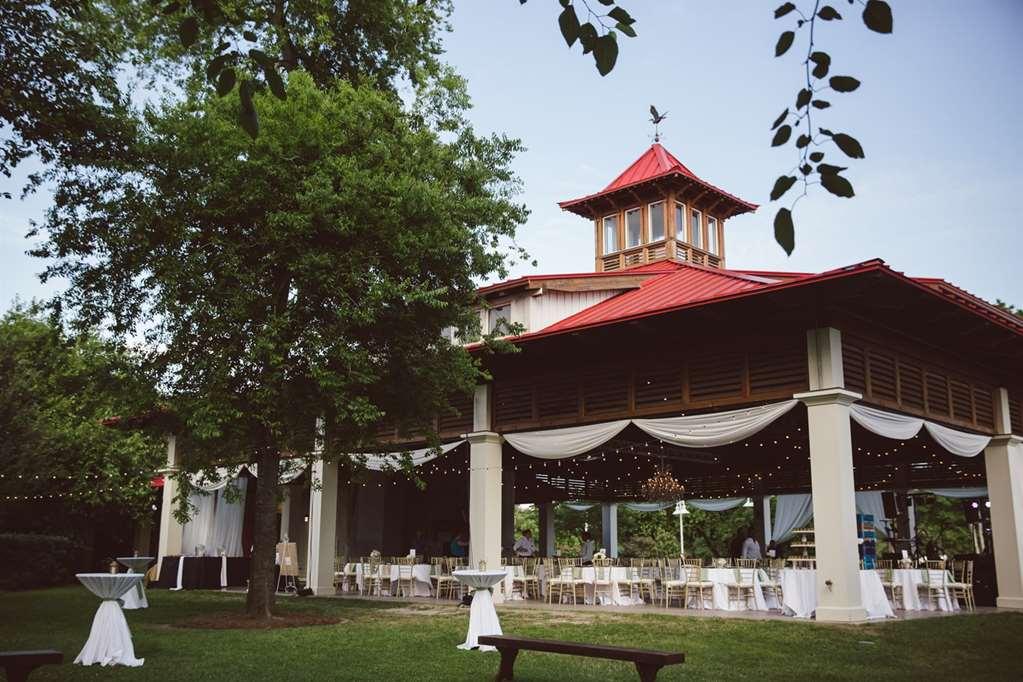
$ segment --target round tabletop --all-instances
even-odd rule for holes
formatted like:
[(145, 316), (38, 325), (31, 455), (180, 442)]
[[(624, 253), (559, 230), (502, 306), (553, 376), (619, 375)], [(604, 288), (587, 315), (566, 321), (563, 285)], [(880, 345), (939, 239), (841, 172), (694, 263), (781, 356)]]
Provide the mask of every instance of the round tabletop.
[(479, 589), (491, 587), (499, 583), (507, 577), (507, 570), (457, 570), (452, 572), (452, 575), (461, 582), (471, 587)]
[(141, 556), (131, 556), (129, 557), (116, 557), (117, 561), (135, 572), (144, 572), (147, 567), (155, 560), (155, 557)]
[(104, 600), (113, 600), (117, 599), (143, 579), (143, 573), (80, 573), (75, 575), (82, 584), (94, 594)]

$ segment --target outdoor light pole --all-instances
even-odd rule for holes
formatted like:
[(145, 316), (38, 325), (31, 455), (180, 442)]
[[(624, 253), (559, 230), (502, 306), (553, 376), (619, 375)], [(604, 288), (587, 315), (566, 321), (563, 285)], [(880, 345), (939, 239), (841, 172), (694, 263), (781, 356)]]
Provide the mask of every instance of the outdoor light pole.
[(685, 553), (684, 544), (684, 533), (683, 516), (689, 514), (689, 512), (683, 501), (677, 501), (673, 514), (679, 516), (680, 547), (680, 556), (684, 557)]

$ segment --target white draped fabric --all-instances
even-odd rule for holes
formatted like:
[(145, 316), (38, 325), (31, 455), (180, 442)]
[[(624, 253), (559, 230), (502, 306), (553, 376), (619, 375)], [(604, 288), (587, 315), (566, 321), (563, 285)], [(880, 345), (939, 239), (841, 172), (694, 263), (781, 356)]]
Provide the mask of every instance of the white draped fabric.
[(465, 642), (456, 648), (468, 650), (477, 648), (481, 651), (494, 651), (496, 647), (485, 645), (478, 645), (478, 636), (502, 635), (502, 632), (498, 616), (494, 607), (491, 591), (495, 586), (507, 577), (507, 571), (503, 569), (482, 571), (474, 570), (457, 570), (452, 573), (456, 579), (474, 589), (469, 616), (469, 626)]
[(661, 503), (625, 503), (624, 506), (631, 511), (642, 512), (648, 512), (659, 511), (674, 507), (676, 503), (666, 502)]
[(931, 489), (926, 491), (938, 496), (954, 498), (971, 498), (988, 497), (988, 491), (987, 487), (972, 487), (968, 488), (951, 488)]
[(803, 527), (809, 522), (813, 515), (812, 496), (808, 494), (793, 494), (791, 495), (779, 495), (776, 499), (776, 505), (773, 523), (773, 539), (777, 542), (783, 542), (793, 535), (794, 530)]
[(882, 491), (864, 491), (855, 493), (855, 502), (857, 511), (861, 514), (869, 514), (874, 516), (874, 525), (876, 532), (880, 535), (887, 536), (886, 527), (882, 522), (882, 519), (886, 518), (882, 495)]
[(597, 505), (594, 503), (565, 503), (566, 507), (575, 511), (584, 511), (588, 510), (592, 508)]
[(144, 576), (136, 573), (108, 574), (75, 574), (81, 583), (91, 592), (103, 600), (96, 612), (87, 642), (75, 659), (74, 664), (91, 665), (98, 663), (103, 666), (112, 665), (123, 665), (133, 667), (143, 666), (144, 659), (135, 658), (131, 634), (117, 599), (141, 581)]
[(736, 508), (742, 505), (746, 500), (745, 496), (736, 498), (713, 499), (695, 500), (686, 500), (686, 505), (705, 511), (719, 512)]
[(208, 551), (214, 550), (214, 539), (213, 535), (214, 523), (216, 494), (197, 492), (189, 496), (189, 506), (194, 510), (190, 519), (184, 526), (182, 540), (182, 554), (193, 554), (198, 545), (204, 545)]
[[(279, 466), (279, 483), (283, 485), (290, 483), (304, 473), (308, 467), (308, 463), (305, 459), (299, 458), (281, 459)], [(258, 465), (254, 463), (244, 465), (251, 475), (258, 478)]]
[(655, 419), (633, 419), (633, 423), (642, 430), (655, 438), (674, 445), (691, 448), (704, 448), (721, 446), (741, 441), (760, 431), (791, 410), (800, 401), (790, 400), (760, 406), (716, 413)]
[(505, 440), (521, 453), (543, 459), (560, 459), (579, 455), (602, 445), (617, 435), (630, 424), (630, 419), (604, 423), (556, 429), (505, 434)]
[[(371, 453), (353, 454), (349, 456), (358, 459), (364, 459), (366, 468), (375, 471), (381, 471), (401, 469), (401, 452), (394, 453)], [(463, 444), (466, 440), (460, 440), (455, 442), (441, 445), (439, 455), (435, 448), (424, 448), (408, 451), (412, 461), (412, 466), (418, 466), (434, 459), (440, 455), (445, 454)]]
[[(238, 490), (238, 495), (235, 501), (228, 501), (229, 494), (227, 485), (217, 492), (216, 508), (214, 517), (212, 545), (207, 548), (218, 554), (223, 550), (226, 556), (242, 556), (242, 532), (247, 484), (246, 477), (240, 477), (233, 482), (232, 486)], [(236, 497), (232, 492), (231, 497)]]
[(860, 404), (850, 405), (850, 417), (862, 427), (878, 435), (895, 440), (906, 440), (912, 438), (924, 428), (934, 440), (951, 454), (963, 457), (975, 457), (990, 443), (990, 437), (956, 430), (945, 426), (916, 417), (889, 412)]

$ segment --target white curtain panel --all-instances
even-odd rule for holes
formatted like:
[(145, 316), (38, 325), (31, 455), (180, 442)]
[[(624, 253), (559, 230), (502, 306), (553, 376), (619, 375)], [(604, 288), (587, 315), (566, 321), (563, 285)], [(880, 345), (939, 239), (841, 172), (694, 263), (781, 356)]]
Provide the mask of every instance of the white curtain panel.
[(624, 506), (630, 510), (638, 512), (650, 512), (659, 511), (674, 507), (676, 503), (667, 502), (662, 503), (625, 503)]
[(556, 429), (506, 434), (504, 439), (521, 453), (543, 459), (561, 459), (585, 453), (605, 443), (620, 433), (629, 424), (631, 420), (620, 420), (612, 422)]
[(652, 436), (670, 444), (692, 448), (704, 448), (726, 445), (744, 440), (758, 432), (791, 410), (799, 401), (793, 400), (749, 408), (706, 414), (655, 419), (636, 419), (632, 422), (642, 430)]
[(222, 548), (226, 555), (231, 557), (243, 556), (242, 545), (242, 533), (247, 485), (247, 478), (241, 477), (234, 480), (230, 485), (238, 490), (240, 497), (234, 502), (227, 501), (228, 485), (217, 492), (216, 512), (214, 517), (213, 536), (212, 546), (208, 547), (211, 553), (219, 554)]
[(773, 539), (778, 542), (783, 542), (792, 536), (794, 530), (805, 526), (813, 516), (812, 498), (811, 494), (794, 494), (777, 496), (773, 527)]
[(957, 430), (915, 417), (889, 412), (859, 404), (850, 405), (850, 417), (864, 428), (878, 435), (895, 440), (907, 440), (914, 437), (924, 427), (934, 440), (951, 454), (963, 457), (974, 457), (984, 450), (990, 442), (990, 437)]
[[(366, 453), (362, 455), (349, 455), (353, 457), (365, 457), (365, 467), (371, 470), (378, 471), (400, 468), (400, 453)], [(413, 466), (418, 466), (434, 459), (439, 455), (431, 448), (422, 448), (415, 450), (409, 451), (412, 459)], [(440, 454), (445, 454), (466, 442), (464, 439), (440, 446)]]
[(204, 545), (208, 553), (216, 552), (213, 542), (213, 535), (216, 493), (193, 493), (189, 498), (190, 507), (195, 509), (191, 518), (183, 527), (182, 550), (183, 555), (192, 555), (197, 545)]
[(594, 503), (564, 503), (564, 506), (575, 511), (586, 511), (597, 505)]
[(862, 491), (855, 493), (855, 502), (858, 513), (863, 514), (869, 514), (874, 516), (875, 529), (878, 534), (883, 536), (887, 535), (882, 519), (887, 518), (884, 509), (883, 499), (881, 491)]
[(686, 500), (686, 505), (703, 511), (720, 512), (736, 508), (742, 505), (746, 500), (745, 496), (736, 498)]
[(988, 497), (988, 491), (987, 487), (973, 487), (969, 488), (953, 488), (931, 489), (926, 491), (938, 496), (953, 498), (969, 498)]

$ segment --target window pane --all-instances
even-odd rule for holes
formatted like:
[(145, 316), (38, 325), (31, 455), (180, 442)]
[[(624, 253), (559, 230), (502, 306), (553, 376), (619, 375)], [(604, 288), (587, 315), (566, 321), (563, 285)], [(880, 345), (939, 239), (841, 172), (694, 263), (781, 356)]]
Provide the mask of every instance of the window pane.
[(691, 239), (690, 243), (698, 248), (702, 248), (702, 237), (701, 214), (698, 210), (691, 210), (691, 216), (690, 225)]
[(649, 213), (649, 223), (650, 241), (655, 242), (665, 239), (665, 227), (664, 202), (657, 202), (649, 205), (648, 209)]
[(504, 305), (504, 306), (493, 308), (488, 311), (488, 329), (491, 333), (497, 328), (499, 321), (503, 320), (506, 322), (510, 320), (510, 305)]
[(685, 205), (676, 202), (674, 209), (675, 213), (674, 217), (676, 229), (676, 239), (683, 241), (688, 241), (687, 238), (685, 220)]
[(626, 248), (630, 248), (639, 245), (641, 241), (641, 235), (642, 231), (641, 222), (641, 212), (638, 208), (626, 212)]
[(716, 218), (708, 216), (707, 220), (708, 240), (708, 250), (713, 254), (718, 255), (718, 245), (717, 222)]
[(619, 250), (617, 238), (618, 233), (617, 226), (617, 216), (608, 216), (603, 219), (604, 245), (604, 254), (611, 253)]

